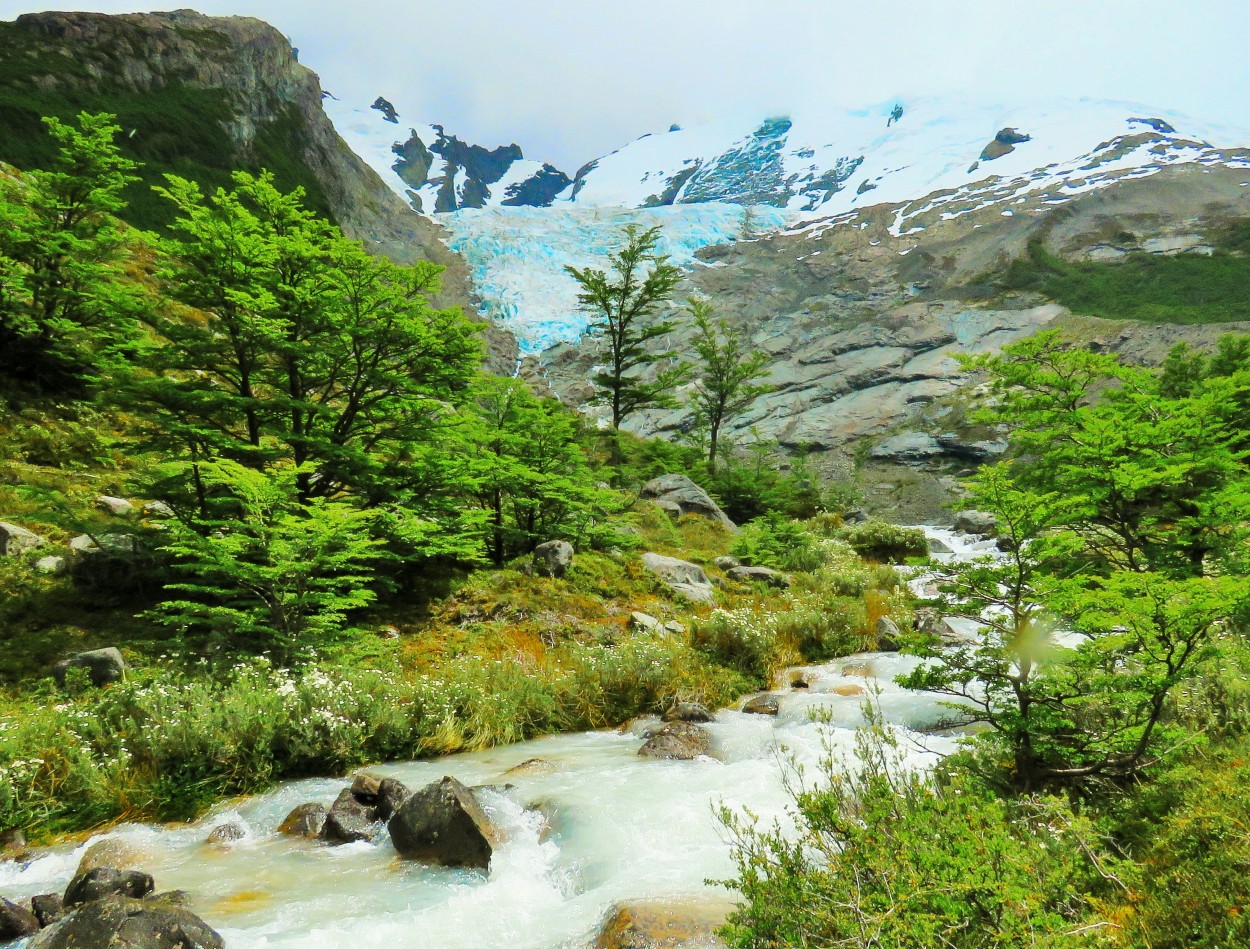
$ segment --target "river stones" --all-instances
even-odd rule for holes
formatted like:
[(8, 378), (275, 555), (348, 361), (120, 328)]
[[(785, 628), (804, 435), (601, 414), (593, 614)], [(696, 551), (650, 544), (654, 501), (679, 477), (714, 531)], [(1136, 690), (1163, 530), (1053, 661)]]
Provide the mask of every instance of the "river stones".
[(327, 809), (324, 805), (317, 803), (304, 803), (293, 809), (284, 819), (278, 828), (278, 833), (289, 836), (312, 838), (319, 838), (326, 821)]
[(335, 844), (349, 843), (372, 839), (378, 832), (376, 807), (361, 802), (353, 793), (352, 788), (346, 788), (340, 794), (327, 813), (321, 832), (322, 839)]
[(743, 713), (775, 716), (779, 714), (779, 702), (776, 696), (769, 694), (764, 694), (749, 699), (742, 708)]
[(222, 937), (197, 916), (184, 908), (157, 901), (140, 900), (118, 895), (113, 895), (82, 906), (38, 934), (27, 949), (225, 949)]
[(113, 837), (106, 837), (91, 844), (85, 852), (75, 871), (75, 877), (83, 874), (89, 870), (102, 867), (110, 867), (118, 869), (135, 869), (145, 862), (146, 856), (141, 850), (124, 839)]
[(594, 949), (718, 949), (727, 945), (714, 934), (725, 921), (733, 907), (730, 903), (717, 900), (640, 900), (616, 905), (611, 909), (594, 942)]
[(41, 927), (49, 926), (63, 917), (65, 911), (62, 896), (58, 894), (40, 894), (31, 898), (31, 908)]
[(877, 649), (881, 651), (892, 652), (898, 651), (900, 647), (901, 631), (895, 622), (889, 616), (880, 616), (876, 622), (875, 627), (875, 632)]
[(7, 942), (37, 933), (40, 928), (40, 922), (33, 912), (20, 905), (0, 897), (0, 942)]
[(955, 530), (963, 533), (986, 536), (993, 536), (996, 532), (997, 523), (994, 513), (974, 510), (967, 510), (956, 513), (954, 526)]
[(350, 789), (353, 796), (361, 803), (371, 805), (376, 803), (380, 785), (382, 779), (367, 772), (360, 772), (355, 775)]
[(494, 848), (500, 841), (500, 835), (470, 790), (454, 777), (446, 776), (440, 781), (429, 784), (409, 797), (390, 820), (388, 826), (393, 844), (401, 856), (443, 866), (488, 869)]
[(664, 760), (690, 760), (700, 756), (709, 755), (711, 750), (711, 733), (700, 725), (684, 721), (674, 721), (666, 725), (647, 740), (638, 751), (640, 757)]
[(97, 867), (75, 876), (65, 891), (63, 902), (66, 908), (102, 899), (107, 896), (118, 894), (133, 898), (139, 898), (154, 892), (154, 881), (151, 875), (137, 870), (120, 870), (110, 867)]
[(544, 775), (554, 773), (557, 769), (553, 763), (544, 759), (535, 757), (528, 759), (504, 772), (504, 777), (518, 777)]
[(697, 723), (705, 723), (713, 720), (712, 714), (706, 707), (699, 703), (689, 702), (681, 702), (675, 704), (663, 713), (662, 720), (666, 722), (683, 721)]
[(231, 821), (217, 826), (207, 835), (206, 843), (214, 845), (225, 845), (242, 839), (247, 836), (247, 827), (239, 821)]
[(380, 780), (377, 794), (376, 815), (378, 821), (387, 822), (402, 806), (413, 793), (403, 782), (390, 777)]

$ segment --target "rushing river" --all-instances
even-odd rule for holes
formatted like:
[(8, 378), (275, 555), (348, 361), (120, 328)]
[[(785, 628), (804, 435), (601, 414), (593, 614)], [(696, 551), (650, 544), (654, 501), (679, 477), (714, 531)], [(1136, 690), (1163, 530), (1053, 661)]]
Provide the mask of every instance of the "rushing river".
[[(262, 947), (430, 949), (505, 947), (515, 949), (587, 946), (613, 903), (662, 897), (726, 900), (732, 894), (704, 881), (732, 875), (731, 851), (714, 813), (720, 804), (770, 820), (787, 820), (785, 776), (795, 762), (814, 769), (827, 746), (850, 755), (867, 690), (875, 692), (882, 717), (899, 728), (909, 762), (921, 768), (954, 747), (956, 738), (921, 734), (943, 714), (935, 697), (901, 690), (892, 680), (918, 661), (898, 654), (865, 653), (803, 670), (809, 689), (779, 691), (780, 713), (776, 718), (722, 709), (710, 725), (715, 756), (685, 762), (640, 759), (640, 730), (553, 736), (485, 752), (370, 768), (372, 773), (397, 777), (414, 789), (449, 774), (469, 785), (498, 785), (481, 795), (487, 810), (508, 837), (494, 852), (489, 873), (431, 868), (400, 860), (385, 834), (372, 842), (333, 846), (281, 836), (275, 830), (292, 807), (309, 800), (330, 804), (346, 783), (340, 778), (290, 782), (267, 794), (217, 808), (198, 824), (164, 827), (125, 825), (107, 833), (140, 854), (139, 866), (154, 876), (159, 890), (183, 889), (191, 893), (191, 908), (222, 934), (231, 949)], [(73, 848), (53, 848), (25, 864), (0, 863), (0, 893), (12, 900), (64, 889), (85, 849), (100, 837)], [(928, 532), (961, 557), (985, 552), (990, 545), (936, 528)], [(247, 836), (226, 846), (204, 843), (211, 828), (232, 819), (246, 824)], [(508, 771), (535, 757), (553, 766)], [(825, 711), (830, 725), (813, 724), (812, 711)]]

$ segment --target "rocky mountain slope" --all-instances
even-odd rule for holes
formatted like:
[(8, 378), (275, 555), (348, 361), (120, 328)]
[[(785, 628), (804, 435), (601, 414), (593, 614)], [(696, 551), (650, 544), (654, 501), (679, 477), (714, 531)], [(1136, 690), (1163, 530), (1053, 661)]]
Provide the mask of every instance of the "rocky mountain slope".
[[(322, 110), (322, 91), (316, 74), (301, 64), (287, 39), (266, 23), (246, 17), (209, 17), (184, 9), (176, 12), (111, 16), (86, 13), (36, 13), (0, 24), (0, 158), (20, 168), (42, 166), (52, 155), (39, 121), (41, 115), (71, 116), (81, 109), (113, 111), (124, 128), (122, 147), (143, 163), (143, 181), (131, 189), (131, 221), (144, 227), (161, 226), (169, 211), (149, 188), (171, 170), (212, 187), (228, 183), (230, 170), (269, 168), (283, 187), (304, 186), (311, 206), (336, 220), (345, 232), (397, 260), (430, 259), (445, 266), (443, 303), (472, 308), (472, 290), (462, 258), (446, 249), (440, 226), (417, 214), (344, 143)], [(514, 348), (506, 334), (493, 330), (491, 344), (496, 364), (510, 365)]]

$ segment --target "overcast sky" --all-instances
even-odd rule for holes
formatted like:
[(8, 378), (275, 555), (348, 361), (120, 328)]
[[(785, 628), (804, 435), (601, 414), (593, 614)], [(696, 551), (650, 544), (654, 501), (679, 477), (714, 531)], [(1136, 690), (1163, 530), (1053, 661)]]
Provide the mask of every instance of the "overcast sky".
[[(194, 7), (206, 13), (252, 15), (272, 22), (299, 47), (301, 60), (320, 74), (324, 89), (365, 104), (382, 94), (400, 105), (404, 120), (440, 123), (465, 139), (488, 145), (518, 142), (528, 157), (551, 161), (568, 170), (650, 131), (707, 120), (731, 112), (779, 113), (815, 100), (859, 107), (898, 97), (962, 92), (1006, 102), (1053, 95), (1134, 100), (1225, 124), (1250, 126), (1250, 0), (710, 0), (453, 0), (441, 2), (362, 0), (200, 0)], [(152, 8), (110, 0), (35, 6), (24, 0), (0, 0), (0, 11), (8, 17), (27, 10), (74, 7), (110, 13)]]

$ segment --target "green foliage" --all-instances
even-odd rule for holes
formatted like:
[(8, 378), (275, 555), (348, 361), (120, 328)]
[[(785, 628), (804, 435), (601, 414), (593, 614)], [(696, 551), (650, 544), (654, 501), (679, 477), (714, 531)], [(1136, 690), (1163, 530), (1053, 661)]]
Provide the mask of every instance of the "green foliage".
[(134, 163), (123, 156), (113, 141), (120, 130), (109, 115), (81, 113), (73, 126), (48, 117), (44, 123), (57, 149), (49, 170), (31, 172), (21, 178), (0, 177), (0, 374), (10, 386), (14, 381), (36, 390), (81, 393), (86, 383), (102, 374), (109, 359), (130, 341), (143, 298), (134, 285), (122, 279), (127, 240), (113, 215), (124, 205), (120, 193), (133, 178)]
[(1001, 280), (1005, 288), (1038, 291), (1078, 313), (1113, 319), (1128, 319), (1150, 322), (1194, 324), (1250, 320), (1250, 258), (1240, 253), (1218, 252), (1209, 256), (1194, 254), (1160, 255), (1136, 252), (1117, 262), (1069, 262), (1051, 253), (1039, 242), (1030, 243), (1026, 257), (1014, 260)]
[(648, 381), (642, 374), (649, 366), (674, 359), (671, 352), (653, 350), (652, 345), (674, 330), (673, 321), (652, 319), (669, 300), (680, 277), (680, 270), (655, 253), (660, 234), (659, 226), (644, 231), (632, 224), (625, 227), (625, 247), (609, 257), (612, 273), (592, 268), (565, 267), (580, 286), (579, 303), (595, 317), (587, 332), (607, 339), (607, 367), (591, 377), (600, 391), (596, 398), (611, 407), (613, 429), (619, 429), (624, 420), (641, 409), (675, 405), (671, 391), (688, 377), (688, 367), (682, 363), (658, 370)]
[(768, 354), (759, 350), (747, 355), (747, 342), (743, 335), (723, 320), (713, 323), (711, 305), (705, 300), (690, 298), (688, 308), (698, 331), (692, 345), (700, 361), (695, 368), (694, 396), (692, 402), (696, 425), (708, 431), (707, 463), (710, 475), (715, 477), (722, 426), (746, 411), (759, 396), (771, 391), (774, 387), (756, 381), (767, 374)]
[(762, 615), (751, 609), (726, 610), (718, 609), (694, 624), (691, 640), (695, 648), (707, 654), (713, 662), (739, 671), (758, 686), (766, 686), (779, 667), (779, 645), (778, 634), (770, 614)]
[(776, 513), (772, 513), (759, 518), (744, 526), (733, 542), (731, 553), (747, 564), (783, 570), (812, 571), (824, 564), (824, 555), (818, 539), (799, 524)]
[(925, 557), (928, 553), (928, 543), (923, 531), (918, 528), (909, 528), (874, 519), (833, 528), (829, 535), (847, 543), (861, 556), (874, 561), (889, 563), (901, 563), (910, 557)]
[(297, 472), (280, 470), (268, 475), (229, 461), (201, 464), (199, 475), (221, 515), (189, 525), (170, 520), (164, 550), (175, 558), (174, 570), (190, 578), (167, 586), (169, 591), (186, 597), (162, 602), (156, 617), (178, 630), (189, 644), (217, 649), (269, 652), (284, 662), (299, 658), (341, 633), (348, 614), (374, 601), (371, 565), (380, 555), (368, 529), (373, 514), (340, 501), (318, 498), (300, 504)]
[(1090, 906), (1087, 894), (1101, 890), (1109, 861), (1090, 826), (1058, 799), (1037, 797), (1005, 801), (957, 776), (940, 785), (906, 767), (892, 732), (876, 729), (860, 732), (856, 762), (847, 763), (827, 752), (818, 785), (796, 787), (794, 794), (796, 833), (762, 826), (755, 819), (723, 811), (721, 817), (732, 834), (738, 874), (730, 883), (745, 899), (722, 932), (731, 945), (745, 948), (834, 946), (927, 949), (931, 947), (1019, 947), (1088, 945), (1088, 933), (1081, 923)]

